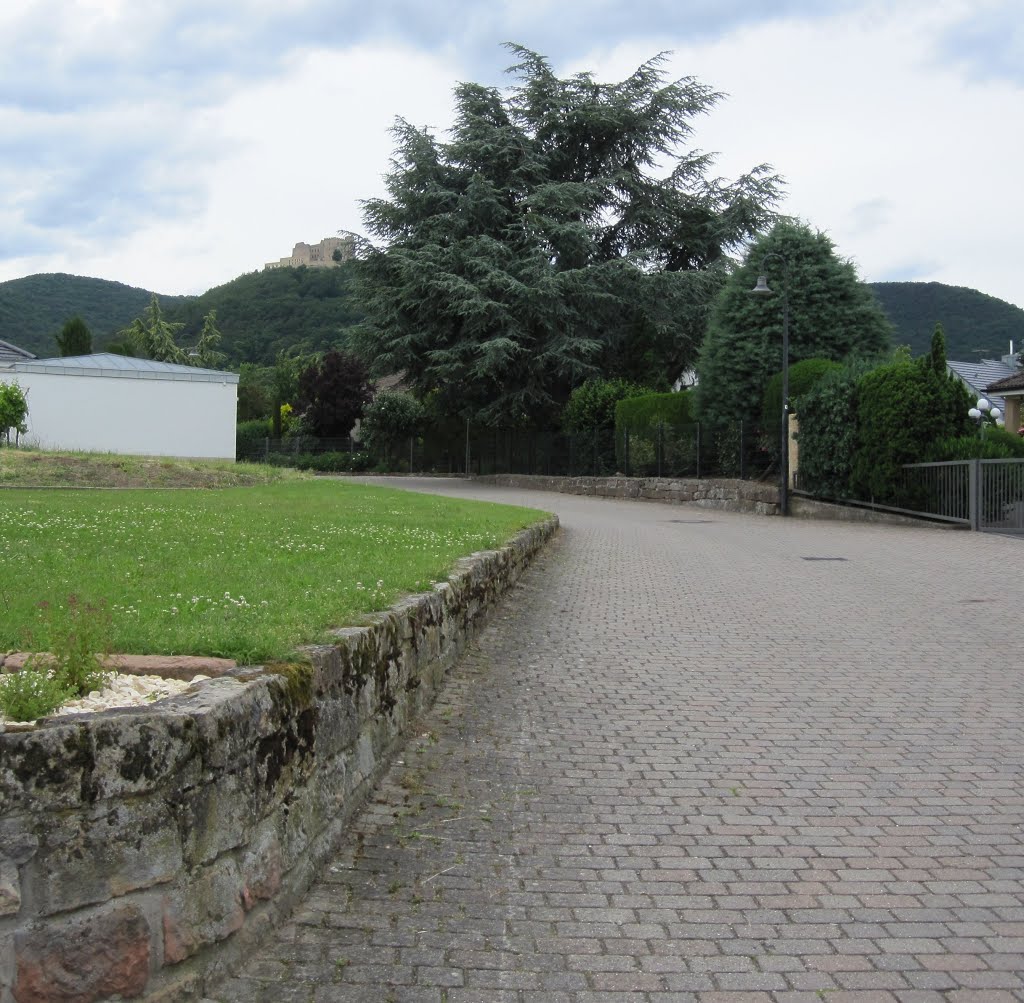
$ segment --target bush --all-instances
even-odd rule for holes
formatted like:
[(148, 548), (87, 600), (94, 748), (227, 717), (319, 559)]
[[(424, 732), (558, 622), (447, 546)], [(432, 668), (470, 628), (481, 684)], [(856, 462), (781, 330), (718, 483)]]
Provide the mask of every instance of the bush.
[[(813, 358), (800, 361), (789, 367), (789, 387), (790, 411), (799, 417), (798, 401), (811, 389), (825, 377), (842, 369), (842, 364), (828, 359)], [(782, 372), (771, 377), (765, 389), (761, 416), (762, 428), (768, 431), (767, 441), (773, 457), (777, 457), (781, 438), (782, 398)]]
[(615, 426), (618, 403), (647, 394), (648, 389), (626, 379), (597, 379), (587, 381), (573, 391), (562, 413), (562, 422), (566, 431), (579, 434), (595, 430), (608, 430)]
[(386, 465), (391, 464), (392, 454), (400, 451), (409, 438), (415, 435), (425, 418), (424, 408), (416, 398), (404, 391), (384, 390), (379, 392), (367, 407), (360, 426), (360, 435), (364, 442), (381, 457)]
[(676, 427), (693, 423), (693, 395), (691, 391), (664, 393), (649, 393), (619, 402), (615, 409), (615, 424), (617, 432), (628, 427), (631, 431), (642, 432), (649, 431), (660, 423)]
[(25, 393), (17, 382), (0, 383), (0, 437), (4, 438), (9, 444), (11, 431), (15, 432), (16, 442), (27, 430), (28, 403)]
[(852, 467), (851, 487), (857, 497), (885, 503), (897, 499), (902, 478), (902, 465), (921, 461), (930, 454), (936, 440), (959, 437), (971, 429), (967, 412), (973, 401), (962, 383), (935, 371), (928, 356), (913, 362), (899, 361), (882, 366), (865, 374), (857, 383), (857, 448)]
[(984, 459), (1001, 459), (1024, 458), (1024, 439), (999, 427), (986, 429), (984, 436), (976, 432), (974, 434), (941, 439), (935, 442), (927, 458), (932, 461), (949, 461), (979, 458)]
[(854, 360), (827, 374), (800, 397), (798, 442), (798, 485), (800, 489), (825, 498), (844, 498), (851, 496), (852, 463), (857, 441), (857, 384), (861, 376), (871, 368), (871, 363)]
[(269, 419), (255, 419), (237, 423), (236, 429), (236, 459), (242, 460), (247, 459), (260, 458), (264, 451), (265, 439), (271, 435), (271, 423)]
[(268, 465), (293, 468), (300, 470), (327, 473), (362, 472), (370, 469), (373, 461), (369, 453), (359, 451), (355, 452), (330, 451), (317, 453), (309, 452), (275, 452), (268, 455), (265, 461)]
[(650, 393), (620, 401), (615, 408), (615, 452), (617, 469), (625, 469), (625, 435), (628, 429), (630, 440), (629, 473), (635, 475), (656, 473), (659, 468), (657, 450), (661, 448), (661, 472), (677, 474), (689, 471), (695, 464), (696, 452), (693, 411), (693, 394), (689, 391), (682, 392)]

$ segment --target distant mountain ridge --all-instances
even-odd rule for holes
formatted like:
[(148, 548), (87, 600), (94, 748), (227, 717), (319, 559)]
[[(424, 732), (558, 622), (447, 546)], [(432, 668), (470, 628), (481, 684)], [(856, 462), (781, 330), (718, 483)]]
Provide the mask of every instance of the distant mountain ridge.
[(883, 282), (869, 284), (896, 329), (895, 343), (909, 345), (914, 357), (928, 352), (936, 323), (943, 324), (948, 359), (975, 362), (985, 359), (998, 359), (1009, 353), (1012, 340), (1015, 352), (1024, 349), (1024, 309), (971, 288), (932, 282)]
[[(271, 364), (279, 350), (295, 350), (310, 353), (346, 343), (345, 329), (362, 319), (351, 291), (352, 272), (344, 264), (334, 268), (282, 268), (245, 274), (196, 296), (157, 295), (166, 320), (185, 324), (177, 339), (183, 346), (197, 341), (204, 316), (213, 309), (223, 338), (220, 348), (233, 368), (242, 362)], [(148, 306), (153, 292), (106, 280), (57, 273), (35, 275), (0, 283), (0, 338), (42, 357), (57, 355), (56, 335), (71, 316), (80, 314), (93, 335), (93, 351), (101, 351)]]
[[(0, 283), (0, 339), (16, 345), (42, 357), (58, 355), (55, 338), (67, 320), (78, 313), (92, 332), (95, 349), (143, 312), (153, 295), (150, 291), (108, 280), (60, 273), (42, 273)], [(187, 297), (158, 295), (162, 306), (171, 307)]]
[[(284, 268), (248, 273), (195, 297), (157, 294), (167, 319), (185, 323), (178, 342), (186, 344), (197, 339), (204, 314), (215, 309), (229, 366), (236, 367), (242, 362), (271, 364), (279, 350), (313, 352), (347, 343), (347, 328), (363, 319), (352, 291), (352, 271), (344, 264), (332, 269)], [(80, 314), (93, 334), (94, 350), (99, 351), (147, 307), (153, 292), (112, 281), (50, 272), (0, 283), (0, 338), (42, 357), (57, 355), (55, 336), (69, 317)], [(908, 344), (914, 356), (927, 353), (936, 322), (944, 324), (949, 359), (970, 361), (1007, 355), (1011, 339), (1017, 351), (1024, 347), (1024, 309), (970, 288), (928, 282), (869, 283), (896, 329), (895, 344)]]

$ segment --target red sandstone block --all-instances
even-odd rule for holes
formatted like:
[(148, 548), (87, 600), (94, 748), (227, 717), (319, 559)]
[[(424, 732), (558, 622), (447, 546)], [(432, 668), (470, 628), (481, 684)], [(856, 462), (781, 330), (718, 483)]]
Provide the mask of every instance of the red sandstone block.
[(17, 971), (13, 994), (18, 1003), (89, 1003), (118, 994), (127, 998), (139, 996), (145, 989), (150, 970), (150, 928), (142, 913), (134, 906), (125, 906), (89, 919), (50, 924), (15, 937), (15, 952)]

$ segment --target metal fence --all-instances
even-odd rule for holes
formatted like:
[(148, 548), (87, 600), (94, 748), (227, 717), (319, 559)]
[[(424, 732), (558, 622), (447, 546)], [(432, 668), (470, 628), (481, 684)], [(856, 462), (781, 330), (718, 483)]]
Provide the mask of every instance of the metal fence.
[(910, 512), (926, 514), (940, 520), (967, 525), (972, 529), (984, 531), (1024, 533), (1024, 459), (973, 459), (969, 460), (912, 464), (904, 466), (897, 502), (900, 508)]
[(564, 476), (727, 477), (758, 478), (771, 468), (773, 459), (758, 428), (742, 421), (719, 426), (700, 424), (674, 425), (663, 423), (612, 430), (592, 430), (577, 434), (549, 431), (498, 429), (467, 424), (433, 429), (423, 435), (390, 443), (371, 452), (354, 439), (262, 438), (239, 443), (238, 459), (324, 470), (358, 470), (375, 469), (422, 473), (475, 474), (521, 473)]

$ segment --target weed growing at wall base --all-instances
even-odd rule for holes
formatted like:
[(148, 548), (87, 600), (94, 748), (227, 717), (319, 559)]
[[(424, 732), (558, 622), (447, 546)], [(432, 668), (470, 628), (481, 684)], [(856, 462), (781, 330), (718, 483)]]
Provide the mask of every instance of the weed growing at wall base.
[(31, 630), (35, 650), (52, 650), (55, 634), (38, 602), (42, 599), (59, 608), (69, 594), (88, 596), (109, 615), (108, 650), (133, 653), (217, 655), (251, 663), (286, 657), (298, 645), (328, 640), (330, 628), (356, 623), (405, 594), (429, 589), (433, 582), (445, 580), (455, 560), (467, 554), (500, 546), (519, 530), (542, 517), (536, 510), (489, 505), (330, 481), (300, 481), (255, 487), (195, 492), (156, 491), (0, 492), (0, 557), (9, 605), (0, 621), (0, 650), (17, 649)]
[(59, 679), (47, 671), (26, 667), (22, 671), (0, 675), (0, 714), (12, 721), (32, 721), (49, 714), (72, 697), (71, 691), (64, 686)]
[[(25, 630), (22, 646), (33, 652), (20, 672), (6, 674), (0, 681), (0, 711), (10, 720), (29, 721), (52, 712), (65, 702), (103, 688), (108, 678), (101, 660), (108, 653), (109, 617), (103, 607), (83, 602), (72, 593), (60, 605), (44, 601), (37, 605), (38, 617), (44, 626), (42, 632), (35, 626)], [(39, 635), (46, 636), (45, 644), (41, 647), (36, 640)]]

